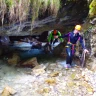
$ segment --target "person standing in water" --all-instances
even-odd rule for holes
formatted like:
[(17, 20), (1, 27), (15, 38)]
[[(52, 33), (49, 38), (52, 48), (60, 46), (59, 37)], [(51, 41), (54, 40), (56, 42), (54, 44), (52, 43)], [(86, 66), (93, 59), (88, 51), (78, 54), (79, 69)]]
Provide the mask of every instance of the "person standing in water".
[(76, 49), (75, 51), (77, 41), (79, 40), (82, 47), (85, 53), (90, 52), (86, 49), (83, 38), (80, 34), (81, 26), (82, 25), (76, 25), (73, 31), (63, 35), (58, 38), (66, 38), (67, 36), (68, 40), (66, 47), (66, 51), (67, 55), (66, 60), (66, 65), (64, 67), (67, 69), (72, 67), (72, 63), (73, 57), (76, 51)]

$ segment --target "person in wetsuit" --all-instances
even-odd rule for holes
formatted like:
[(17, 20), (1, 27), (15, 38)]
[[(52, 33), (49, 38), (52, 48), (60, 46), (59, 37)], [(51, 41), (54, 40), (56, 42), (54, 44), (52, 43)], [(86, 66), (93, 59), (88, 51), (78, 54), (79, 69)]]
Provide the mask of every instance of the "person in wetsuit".
[(76, 43), (78, 40), (79, 40), (82, 47), (85, 53), (88, 52), (90, 52), (86, 49), (83, 38), (80, 34), (81, 33), (79, 33), (81, 29), (81, 25), (76, 25), (74, 30), (73, 31), (63, 35), (58, 38), (63, 38), (67, 37), (68, 39), (68, 41), (66, 47), (67, 58), (66, 59), (66, 65), (64, 66), (66, 69), (71, 68), (73, 56), (74, 56), (76, 49), (75, 51)]

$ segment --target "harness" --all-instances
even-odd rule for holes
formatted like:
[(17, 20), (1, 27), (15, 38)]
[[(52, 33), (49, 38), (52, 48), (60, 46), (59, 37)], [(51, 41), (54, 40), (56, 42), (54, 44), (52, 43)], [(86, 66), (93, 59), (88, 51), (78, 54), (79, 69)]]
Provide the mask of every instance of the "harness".
[[(74, 49), (75, 51), (76, 44), (72, 44), (70, 41), (70, 32), (68, 38), (67, 46), (64, 47), (71, 47), (72, 53), (73, 55), (74, 53)], [(81, 40), (80, 39), (80, 37), (79, 37), (77, 41)]]

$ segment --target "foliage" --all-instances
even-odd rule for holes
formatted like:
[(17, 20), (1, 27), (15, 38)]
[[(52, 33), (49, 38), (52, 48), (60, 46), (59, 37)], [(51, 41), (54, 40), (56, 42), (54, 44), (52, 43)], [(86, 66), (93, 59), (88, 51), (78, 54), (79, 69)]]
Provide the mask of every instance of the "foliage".
[(91, 18), (95, 16), (96, 16), (96, 0), (94, 0), (90, 3), (89, 8), (89, 17)]
[[(18, 21), (22, 21), (26, 19), (30, 14), (32, 15), (32, 22), (33, 21), (37, 18), (38, 18), (39, 13), (45, 12), (46, 10), (50, 10), (50, 12), (56, 16), (58, 11), (60, 7), (60, 0), (0, 0), (0, 16), (1, 16), (0, 18), (2, 18), (2, 25), (4, 20), (4, 16), (7, 12), (8, 17), (10, 22)], [(30, 12), (30, 10), (32, 10), (32, 14)]]

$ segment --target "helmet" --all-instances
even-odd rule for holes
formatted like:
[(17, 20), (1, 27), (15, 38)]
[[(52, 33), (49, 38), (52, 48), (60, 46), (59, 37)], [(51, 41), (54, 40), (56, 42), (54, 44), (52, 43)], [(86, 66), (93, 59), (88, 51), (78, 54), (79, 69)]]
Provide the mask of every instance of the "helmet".
[(53, 31), (53, 34), (57, 34), (57, 30), (55, 28)]
[(81, 30), (81, 25), (76, 25), (75, 28), (77, 30)]

